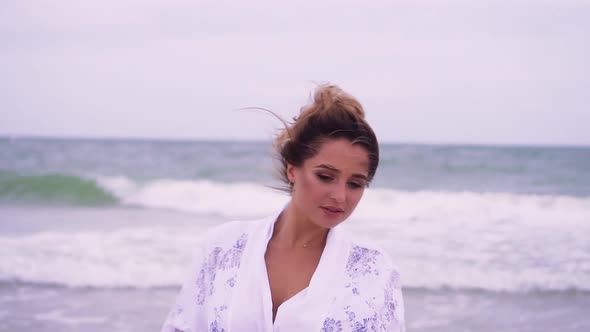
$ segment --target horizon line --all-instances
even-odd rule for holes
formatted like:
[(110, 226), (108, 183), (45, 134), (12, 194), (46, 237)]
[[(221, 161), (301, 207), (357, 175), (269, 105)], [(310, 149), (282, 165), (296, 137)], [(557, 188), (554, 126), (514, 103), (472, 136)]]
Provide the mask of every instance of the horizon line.
[[(24, 134), (12, 134), (0, 133), (0, 139), (15, 140), (21, 139), (54, 140), (76, 140), (99, 141), (123, 141), (150, 142), (187, 142), (261, 142), (272, 142), (272, 139), (252, 138), (209, 138), (187, 137), (154, 137), (132, 136), (97, 136), (67, 135), (46, 135)], [(455, 146), (495, 147), (521, 147), (572, 148), (590, 148), (590, 143), (586, 144), (580, 143), (573, 144), (569, 143), (523, 143), (515, 142), (511, 143), (485, 142), (468, 142), (446, 141), (442, 142), (414, 141), (406, 141), (400, 140), (398, 141), (380, 141), (380, 145), (416, 145)]]

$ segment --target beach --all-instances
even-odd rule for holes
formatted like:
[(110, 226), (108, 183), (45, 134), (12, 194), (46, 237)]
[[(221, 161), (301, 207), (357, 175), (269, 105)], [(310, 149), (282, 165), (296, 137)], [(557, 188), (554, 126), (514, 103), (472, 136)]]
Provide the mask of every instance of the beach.
[[(271, 213), (285, 204), (289, 197), (271, 187), (279, 183), (272, 178), (273, 165), (270, 142), (171, 142), (161, 141), (46, 139), (0, 139), (0, 331), (154, 331), (160, 327), (188, 270), (194, 246), (209, 229), (227, 221), (257, 218)], [(341, 226), (387, 250), (400, 271), (405, 294), (407, 331), (590, 331), (590, 249), (590, 148), (560, 147), (447, 146), (390, 144), (382, 146), (382, 160), (378, 174), (352, 217)]]
[[(178, 290), (177, 288), (159, 288), (147, 290), (129, 289), (85, 289), (73, 288), (65, 289), (57, 287), (26, 285), (3, 285), (1, 291), (2, 319), (0, 323), (0, 331), (14, 331), (18, 330), (55, 332), (60, 331), (159, 331), (165, 314)], [(590, 297), (586, 294), (564, 294), (556, 292), (529, 294), (500, 294), (482, 291), (419, 290), (408, 288), (404, 293), (406, 303), (408, 331), (547, 331), (588, 331), (590, 327), (590, 320), (587, 316), (587, 309), (590, 305)], [(12, 309), (8, 314), (6, 308)]]

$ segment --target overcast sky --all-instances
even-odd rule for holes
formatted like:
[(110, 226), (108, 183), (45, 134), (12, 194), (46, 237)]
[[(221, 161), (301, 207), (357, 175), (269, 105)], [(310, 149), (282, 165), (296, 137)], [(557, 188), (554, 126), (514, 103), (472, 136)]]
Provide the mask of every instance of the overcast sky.
[(99, 1), (59, 0), (22, 0), (0, 2), (0, 135), (19, 135), (209, 139), (268, 139), (280, 122), (262, 112), (235, 111), (240, 107), (255, 106), (269, 108), (290, 120), (307, 101), (315, 83), (330, 81), (357, 97), (366, 108), (367, 117), (382, 142), (498, 144), (590, 144), (590, 1), (553, 0), (427, 1), (271, 1), (105, 0)]

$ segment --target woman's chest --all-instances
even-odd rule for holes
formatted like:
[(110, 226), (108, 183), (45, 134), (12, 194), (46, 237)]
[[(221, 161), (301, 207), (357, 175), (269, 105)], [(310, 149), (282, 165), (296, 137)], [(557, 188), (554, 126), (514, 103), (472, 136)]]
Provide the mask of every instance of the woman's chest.
[(303, 248), (303, 250), (268, 250), (265, 255), (265, 264), (273, 305), (273, 313), (276, 313), (277, 308), (283, 303), (291, 298), (309, 286), (314, 273), (317, 268), (321, 255), (321, 251), (312, 250), (305, 250), (308, 248)]

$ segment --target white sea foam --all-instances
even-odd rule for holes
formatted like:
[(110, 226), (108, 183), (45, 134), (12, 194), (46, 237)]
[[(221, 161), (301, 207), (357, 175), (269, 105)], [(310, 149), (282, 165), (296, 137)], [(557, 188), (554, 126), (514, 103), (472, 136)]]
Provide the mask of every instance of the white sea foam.
[(144, 287), (174, 285), (180, 281), (191, 259), (191, 253), (196, 241), (195, 232), (189, 232), (185, 229), (157, 228), (143, 229), (137, 228), (102, 232), (84, 232), (68, 233), (47, 232), (9, 237), (0, 237), (0, 245), (3, 249), (0, 255), (0, 279), (71, 286), (124, 287)]
[(247, 183), (217, 183), (205, 180), (199, 181), (175, 180), (155, 180), (142, 184), (132, 181), (125, 177), (101, 177), (97, 179), (98, 184), (118, 197), (122, 204), (139, 206), (149, 208), (162, 208), (202, 214), (218, 215), (233, 218), (255, 217), (267, 214), (281, 206), (287, 202), (287, 196), (272, 189), (259, 184)]
[[(375, 188), (368, 190), (354, 215), (344, 226), (353, 232), (369, 239), (388, 251), (399, 267), (405, 287), (438, 288), (471, 288), (495, 291), (560, 290), (576, 289), (590, 291), (590, 199), (559, 196), (533, 196), (495, 193), (443, 192), (406, 192)], [(175, 223), (171, 221), (157, 225), (132, 222), (117, 228), (27, 233), (0, 236), (0, 279), (71, 286), (120, 287), (156, 287), (179, 284), (186, 274), (195, 240), (212, 224)], [(197, 181), (162, 180), (140, 183), (124, 178), (100, 178), (98, 183), (118, 197), (123, 204), (152, 208), (186, 211), (199, 215), (219, 215), (221, 219), (258, 217), (270, 213), (285, 203), (289, 197), (257, 184), (232, 184)]]
[[(367, 190), (354, 215), (355, 219), (378, 221), (430, 219), (459, 223), (477, 223), (483, 220), (494, 223), (508, 222), (534, 226), (553, 224), (590, 224), (590, 197), (583, 198), (566, 196), (528, 195), (505, 193), (489, 193), (429, 191), (409, 192), (387, 189), (376, 188)], [(124, 177), (100, 177), (97, 183), (118, 197), (123, 204), (140, 206), (147, 208), (163, 208), (195, 213), (220, 215), (232, 218), (245, 218), (262, 216), (275, 210), (286, 203), (288, 199), (286, 195), (268, 187), (254, 183), (221, 183), (208, 181), (168, 180), (155, 180), (145, 183), (136, 182)]]
[[(0, 280), (62, 285), (72, 287), (136, 287), (143, 288), (179, 285), (187, 274), (191, 259), (191, 254), (200, 230), (175, 227), (130, 228), (117, 230), (68, 233), (48, 232), (7, 237), (0, 237)], [(467, 241), (460, 250), (453, 250), (453, 240), (440, 240), (436, 243), (399, 238), (394, 246), (388, 246), (386, 240), (380, 243), (395, 259), (401, 271), (404, 286), (434, 289), (449, 287), (460, 289), (470, 288), (494, 291), (562, 290), (574, 289), (590, 291), (590, 266), (583, 264), (589, 260), (587, 252), (578, 258), (572, 257), (577, 266), (558, 265), (554, 262), (542, 265), (527, 260), (532, 253), (525, 245), (523, 254), (517, 253), (503, 257), (504, 260), (496, 261), (492, 258), (503, 253), (491, 254)], [(364, 232), (368, 236), (376, 235), (379, 231)], [(431, 236), (425, 232), (425, 237)]]
[(407, 192), (384, 189), (371, 189), (366, 192), (364, 199), (359, 206), (356, 214), (362, 219), (383, 220), (388, 221), (393, 219), (414, 220), (419, 219), (442, 220), (457, 223), (502, 223), (507, 221), (524, 225), (535, 226), (566, 223), (572, 225), (590, 223), (590, 198), (580, 198), (565, 196), (545, 196), (504, 193), (445, 192), (422, 191), (416, 192)]

